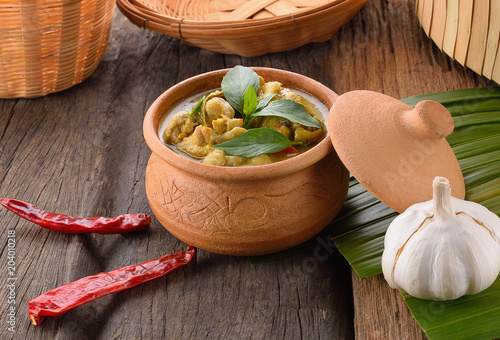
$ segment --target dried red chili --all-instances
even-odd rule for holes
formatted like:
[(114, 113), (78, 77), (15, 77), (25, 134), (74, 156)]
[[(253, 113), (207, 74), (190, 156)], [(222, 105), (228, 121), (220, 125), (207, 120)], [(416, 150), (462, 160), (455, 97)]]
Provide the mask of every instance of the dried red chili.
[(139, 264), (125, 267), (108, 272), (86, 277), (59, 287), (45, 293), (35, 298), (28, 302), (28, 307), (29, 317), (33, 325), (37, 325), (41, 323), (45, 317), (53, 317), (58, 316), (74, 308), (109, 294), (118, 292), (165, 275), (176, 269), (185, 265), (193, 259), (195, 255), (195, 247), (189, 246), (186, 252), (182, 252), (166, 256)]
[(150, 228), (151, 218), (148, 214), (126, 214), (117, 216), (113, 218), (101, 217), (79, 218), (69, 216), (45, 211), (31, 204), (21, 200), (4, 198), (0, 198), (0, 203), (6, 208), (19, 216), (44, 228), (65, 233), (87, 233), (110, 234), (118, 234), (138, 230), (146, 230)]

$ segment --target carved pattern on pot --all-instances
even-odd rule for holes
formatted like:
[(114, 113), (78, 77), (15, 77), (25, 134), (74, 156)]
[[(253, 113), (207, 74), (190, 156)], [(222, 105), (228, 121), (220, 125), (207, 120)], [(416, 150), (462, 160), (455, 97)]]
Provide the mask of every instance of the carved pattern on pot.
[(163, 176), (163, 178), (157, 178), (160, 188), (159, 192), (155, 192), (155, 196), (162, 196), (161, 206), (174, 218), (190, 224), (199, 226), (201, 229), (211, 233), (226, 233), (235, 228), (242, 228), (240, 227), (255, 229), (263, 226), (269, 219), (268, 208), (260, 199), (253, 197), (247, 197), (236, 200), (228, 196), (216, 197), (211, 197), (197, 190), (196, 192), (180, 185), (175, 181)]

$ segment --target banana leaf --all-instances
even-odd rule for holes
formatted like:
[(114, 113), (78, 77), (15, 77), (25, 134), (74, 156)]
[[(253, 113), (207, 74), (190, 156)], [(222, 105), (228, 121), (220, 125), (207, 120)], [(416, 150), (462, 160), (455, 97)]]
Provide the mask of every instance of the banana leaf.
[[(495, 213), (500, 216), (500, 87), (458, 90), (403, 98), (402, 101), (412, 106), (423, 100), (433, 100), (442, 103), (452, 114), (455, 124), (455, 130), (446, 138), (456, 155), (463, 173), (466, 189), (466, 199), (482, 204)], [(359, 184), (355, 179), (351, 178), (349, 193), (343, 208), (322, 234), (307, 243), (281, 253), (251, 259), (251, 263), (259, 263), (300, 252), (318, 246), (318, 240), (322, 241), (326, 234), (332, 238), (335, 245), (357, 273), (360, 278), (365, 278), (382, 273), (381, 264), (384, 236), (388, 226), (397, 215), (395, 211), (384, 205)], [(489, 339), (500, 338), (500, 276), (491, 287), (481, 293), (446, 302), (421, 300), (402, 293), (406, 303), (414, 317), (430, 339)]]
[(477, 294), (463, 297), (452, 301), (431, 301), (418, 299), (403, 293), (404, 299), (412, 314), (430, 339), (451, 339), (455, 340), (464, 339), (497, 339), (500, 335), (500, 327), (499, 323), (500, 319), (500, 279), (497, 279), (489, 288)]

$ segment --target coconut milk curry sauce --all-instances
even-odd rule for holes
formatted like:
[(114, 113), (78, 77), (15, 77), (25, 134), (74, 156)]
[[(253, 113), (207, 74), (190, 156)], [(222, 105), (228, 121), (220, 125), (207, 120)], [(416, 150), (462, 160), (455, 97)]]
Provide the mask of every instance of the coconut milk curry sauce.
[[(183, 101), (172, 110), (164, 114), (159, 125), (159, 136), (164, 143), (179, 154), (191, 159), (208, 164), (223, 166), (238, 166), (261, 165), (284, 160), (305, 152), (313, 147), (325, 137), (327, 133), (324, 122), (328, 114), (326, 106), (317, 99), (307, 93), (282, 87), (279, 82), (262, 82), (256, 93), (257, 104), (262, 106), (266, 103), (266, 112), (261, 108), (254, 117), (250, 117), (247, 110), (247, 115), (240, 113), (231, 106), (220, 89), (194, 95)], [(298, 109), (313, 119), (313, 123), (294, 118), (288, 119)], [(253, 136), (244, 133), (252, 130), (257, 133)]]

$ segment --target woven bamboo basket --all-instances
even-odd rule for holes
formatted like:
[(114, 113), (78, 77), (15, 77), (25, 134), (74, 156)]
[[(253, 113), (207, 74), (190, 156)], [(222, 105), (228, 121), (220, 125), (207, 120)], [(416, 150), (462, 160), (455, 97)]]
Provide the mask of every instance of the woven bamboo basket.
[(115, 6), (115, 0), (0, 0), (0, 98), (25, 98), (36, 97), (63, 90), (83, 81), (91, 75), (101, 60), (107, 46), (111, 24)]
[(421, 25), (426, 33), (442, 51), (455, 60), (479, 74), (500, 84), (500, 21), (498, 17), (500, 13), (500, 0), (449, 0), (445, 1), (425, 0), (417, 0), (415, 8)]
[(177, 38), (189, 45), (220, 53), (235, 54), (246, 57), (256, 56), (271, 52), (277, 52), (289, 50), (311, 42), (322, 42), (330, 39), (339, 28), (348, 21), (363, 7), (367, 0), (117, 0), (118, 7), (133, 23), (141, 27)]

